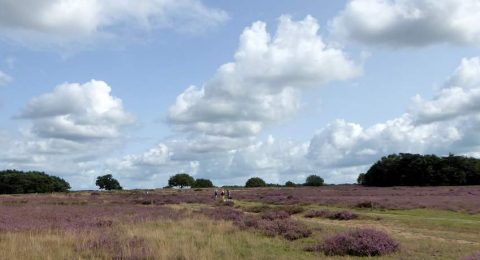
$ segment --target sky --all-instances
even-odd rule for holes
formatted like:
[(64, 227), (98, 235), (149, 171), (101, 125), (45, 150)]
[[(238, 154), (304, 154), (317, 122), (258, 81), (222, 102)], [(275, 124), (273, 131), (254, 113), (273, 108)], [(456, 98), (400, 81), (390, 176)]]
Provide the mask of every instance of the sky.
[(347, 1), (281, 0), (248, 1), (180, 0), (0, 0), (0, 156), (0, 169), (37, 170), (61, 177), (69, 182), (74, 190), (95, 189), (96, 176), (111, 174), (126, 188), (156, 188), (166, 186), (170, 176), (184, 171), (197, 178), (209, 178), (216, 185), (243, 185), (249, 177), (260, 177), (269, 183), (302, 182), (311, 174), (319, 175), (328, 183), (355, 183), (357, 177), (383, 156), (394, 153), (415, 153), (445, 155), (452, 153), (480, 158), (480, 26), (480, 0), (351, 0)]

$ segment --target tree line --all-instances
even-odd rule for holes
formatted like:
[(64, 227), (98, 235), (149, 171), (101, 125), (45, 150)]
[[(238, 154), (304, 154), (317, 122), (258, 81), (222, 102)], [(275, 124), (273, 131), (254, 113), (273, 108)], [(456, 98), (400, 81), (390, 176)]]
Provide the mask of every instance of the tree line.
[(404, 153), (393, 154), (383, 157), (370, 167), (368, 171), (359, 175), (357, 183), (368, 186), (436, 186), (459, 185), (480, 185), (480, 159), (450, 154), (449, 156), (440, 157), (435, 155), (425, 155)]
[(70, 186), (68, 182), (61, 178), (54, 176), (47, 175), (43, 172), (33, 171), (26, 172), (14, 170), (5, 170), (0, 172), (0, 194), (9, 194), (32, 193), (60, 192), (65, 192), (69, 190)]

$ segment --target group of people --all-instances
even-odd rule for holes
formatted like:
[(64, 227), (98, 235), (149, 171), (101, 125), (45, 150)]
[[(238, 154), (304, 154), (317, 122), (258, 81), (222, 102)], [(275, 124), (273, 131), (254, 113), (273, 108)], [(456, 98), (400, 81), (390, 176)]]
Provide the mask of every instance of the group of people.
[(222, 200), (223, 201), (228, 200), (232, 200), (232, 198), (230, 190), (226, 189), (228, 190), (221, 189), (220, 192), (216, 189), (214, 191), (215, 200), (216, 200), (220, 197)]

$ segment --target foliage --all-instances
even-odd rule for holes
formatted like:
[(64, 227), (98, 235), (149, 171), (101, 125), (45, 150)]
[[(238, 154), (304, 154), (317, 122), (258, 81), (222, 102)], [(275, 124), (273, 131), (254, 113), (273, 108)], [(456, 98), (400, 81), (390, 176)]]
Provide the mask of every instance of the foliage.
[(213, 187), (213, 182), (212, 184), (211, 180), (206, 179), (202, 179), (200, 178), (195, 180), (192, 186), (192, 188), (209, 188)]
[(245, 185), (245, 187), (265, 187), (266, 185), (265, 181), (262, 179), (258, 177), (254, 177), (249, 179), (248, 179)]
[(322, 251), (327, 255), (342, 255), (365, 256), (379, 256), (393, 253), (397, 251), (400, 245), (395, 241), (385, 232), (372, 229), (358, 229), (353, 231), (348, 232), (332, 236), (326, 239), (321, 247)]
[(285, 184), (286, 187), (296, 187), (297, 185), (291, 181), (287, 181)]
[(193, 177), (186, 173), (180, 173), (173, 176), (171, 176), (168, 182), (169, 186), (179, 186), (182, 188), (186, 186), (191, 186), (195, 183), (195, 179)]
[(305, 215), (306, 218), (326, 218), (334, 220), (350, 220), (358, 218), (358, 215), (350, 211), (345, 210), (343, 211), (338, 211), (334, 212), (327, 210), (314, 210), (307, 212)]
[(289, 215), (288, 212), (281, 210), (270, 210), (272, 211), (267, 211), (262, 213), (261, 216), (262, 219), (272, 220), (281, 219), (286, 219), (290, 217), (290, 213)]
[(70, 188), (70, 184), (63, 179), (55, 176), (51, 176), (46, 174), (42, 172), (35, 171), (25, 172), (14, 170), (6, 170), (4, 171), (0, 171), (0, 194), (10, 194), (33, 193), (61, 192), (67, 192)]
[(304, 185), (307, 186), (322, 186), (324, 183), (324, 179), (319, 176), (315, 175), (311, 175), (309, 176), (308, 176)]
[(109, 174), (102, 176), (98, 176), (96, 181), (96, 185), (101, 189), (110, 190), (122, 190), (122, 188), (119, 183), (111, 174)]
[(451, 155), (444, 157), (440, 157), (433, 155), (425, 155), (402, 153), (400, 154), (394, 154), (384, 157), (372, 166), (365, 175), (359, 177), (361, 184), (369, 186), (434, 186), (457, 185), (480, 185), (480, 159)]

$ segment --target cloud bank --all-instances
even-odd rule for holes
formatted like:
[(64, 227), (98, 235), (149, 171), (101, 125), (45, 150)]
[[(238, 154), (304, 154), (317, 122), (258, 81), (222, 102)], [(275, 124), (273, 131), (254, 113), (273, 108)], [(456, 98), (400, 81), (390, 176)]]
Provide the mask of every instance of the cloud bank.
[(224, 11), (207, 7), (199, 0), (84, 0), (80, 1), (68, 0), (22, 0), (18, 1), (0, 0), (0, 37), (26, 44), (47, 44), (62, 45), (74, 42), (86, 42), (109, 38), (126, 31), (139, 29), (145, 31), (163, 28), (167, 28), (182, 31), (197, 31), (221, 24), (229, 18)]
[(480, 2), (476, 0), (444, 0), (440, 1), (430, 0), (351, 0), (340, 14), (332, 20), (330, 25), (332, 33), (342, 40), (352, 40), (369, 45), (381, 45), (393, 47), (418, 47), (442, 43), (480, 46), (480, 28), (475, 24), (480, 24)]

